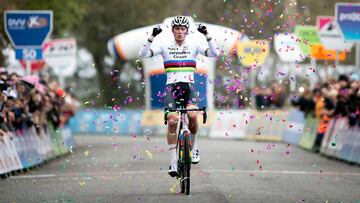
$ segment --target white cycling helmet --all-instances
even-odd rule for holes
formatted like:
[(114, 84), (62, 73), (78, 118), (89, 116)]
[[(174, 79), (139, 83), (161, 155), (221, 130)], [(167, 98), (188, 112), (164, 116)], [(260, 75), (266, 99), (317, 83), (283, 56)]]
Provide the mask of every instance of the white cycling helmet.
[(185, 26), (187, 28), (191, 27), (190, 26), (190, 24), (188, 18), (184, 16), (177, 16), (175, 17), (174, 17), (171, 23), (171, 24), (172, 27), (177, 26)]

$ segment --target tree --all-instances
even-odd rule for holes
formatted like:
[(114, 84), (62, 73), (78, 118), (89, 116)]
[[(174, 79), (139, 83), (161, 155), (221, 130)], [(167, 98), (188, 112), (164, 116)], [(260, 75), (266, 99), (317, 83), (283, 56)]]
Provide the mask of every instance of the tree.
[(166, 0), (161, 3), (155, 0), (149, 0), (145, 1), (137, 0), (130, 1), (120, 0), (110, 0), (106, 1), (96, 0), (89, 0), (86, 9), (86, 14), (81, 24), (74, 32), (78, 38), (81, 45), (85, 46), (93, 55), (98, 76), (102, 101), (98, 101), (102, 104), (111, 104), (114, 97), (124, 100), (126, 95), (122, 94), (118, 89), (119, 86), (116, 74), (121, 73), (122, 66), (124, 65), (124, 61), (118, 61), (113, 68), (107, 71), (106, 70), (104, 62), (104, 57), (108, 55), (107, 48), (107, 41), (116, 35), (129, 30), (150, 24), (159, 23), (166, 17), (171, 14), (170, 6), (172, 1)]

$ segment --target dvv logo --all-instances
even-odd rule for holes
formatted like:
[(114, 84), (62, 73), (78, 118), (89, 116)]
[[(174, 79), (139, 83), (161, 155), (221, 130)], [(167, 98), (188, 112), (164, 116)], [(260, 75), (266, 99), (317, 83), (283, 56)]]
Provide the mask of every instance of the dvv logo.
[(47, 26), (48, 24), (48, 20), (46, 18), (37, 16), (30, 16), (28, 22), (27, 20), (27, 25), (29, 29), (37, 28), (41, 28)]
[(10, 18), (8, 19), (8, 23), (9, 29), (16, 30), (33, 29), (42, 28), (48, 26), (48, 19), (44, 17), (41, 17), (37, 15), (32, 15), (34, 16), (29, 16), (29, 18)]

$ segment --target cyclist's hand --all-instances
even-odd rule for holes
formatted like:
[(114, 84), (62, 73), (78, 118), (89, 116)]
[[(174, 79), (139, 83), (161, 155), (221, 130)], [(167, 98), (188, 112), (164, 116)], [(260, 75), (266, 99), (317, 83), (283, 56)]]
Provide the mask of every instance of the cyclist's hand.
[(157, 26), (153, 28), (152, 36), (154, 37), (161, 33), (162, 31), (162, 30), (160, 26)]
[(209, 34), (208, 33), (206, 26), (202, 25), (204, 24), (199, 24), (197, 30), (201, 33), (205, 35)]

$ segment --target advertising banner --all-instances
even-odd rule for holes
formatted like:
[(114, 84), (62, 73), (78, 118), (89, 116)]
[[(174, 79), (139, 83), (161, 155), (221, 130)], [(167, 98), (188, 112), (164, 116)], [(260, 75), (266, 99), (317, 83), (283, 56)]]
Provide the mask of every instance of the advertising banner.
[(300, 39), (299, 44), (300, 47), (302, 51), (306, 56), (310, 54), (310, 47), (315, 44), (320, 44), (320, 39), (319, 39), (317, 34), (317, 30), (315, 26), (302, 26), (298, 25), (296, 26), (295, 27), (295, 32), (299, 39)]
[(53, 69), (56, 75), (66, 77), (73, 75), (76, 70), (76, 57), (77, 47), (76, 40), (72, 38), (65, 38), (63, 39), (57, 39), (51, 40), (45, 43), (43, 49), (43, 55), (44, 59), (49, 66)]
[(350, 51), (354, 44), (355, 43), (345, 41), (343, 37), (342, 36), (341, 31), (335, 20), (333, 16), (318, 16), (317, 19), (317, 23), (318, 35), (320, 39), (321, 42), (325, 48), (325, 49), (332, 50), (342, 51), (346, 50)]
[(294, 34), (296, 33), (279, 33), (274, 35), (274, 46), (275, 50), (279, 57), (281, 61), (286, 62), (291, 62), (289, 63), (295, 62), (299, 62), (303, 61), (306, 57), (302, 52), (299, 46), (298, 41), (298, 37)]
[(249, 40), (251, 41), (242, 42), (238, 42), (237, 49), (237, 53), (240, 60), (243, 66), (260, 66), (264, 63), (266, 59), (269, 54), (269, 41), (267, 40)]
[(9, 11), (5, 11), (4, 16), (4, 24), (5, 30), (10, 40), (14, 47), (19, 48), (40, 48), (44, 41), (52, 31), (52, 25), (53, 11), (35, 11), (15, 10), (11, 10)]
[(337, 24), (339, 25), (345, 40), (354, 41), (360, 41), (360, 3), (336, 3), (335, 8), (335, 16)]
[(314, 44), (316, 45), (312, 45), (310, 51), (310, 56), (318, 60), (336, 60), (344, 61), (346, 58), (346, 51), (343, 51), (338, 53), (334, 50), (328, 50), (324, 48), (324, 45), (320, 44)]

